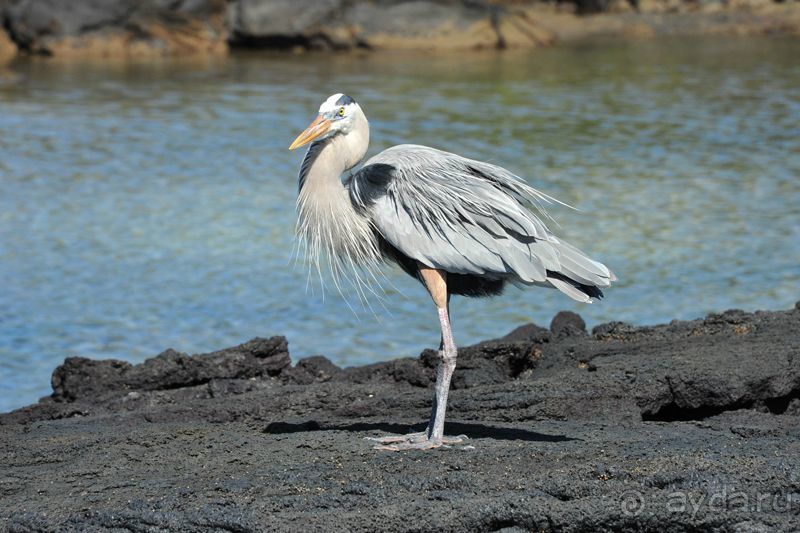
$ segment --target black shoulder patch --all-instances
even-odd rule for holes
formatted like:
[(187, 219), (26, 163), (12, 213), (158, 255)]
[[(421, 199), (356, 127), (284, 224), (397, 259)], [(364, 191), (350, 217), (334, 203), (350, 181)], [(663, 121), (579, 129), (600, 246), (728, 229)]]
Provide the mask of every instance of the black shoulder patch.
[(355, 101), (352, 97), (343, 94), (336, 102), (337, 107), (338, 106), (342, 106), (351, 104), (355, 103)]
[(351, 200), (356, 208), (362, 212), (372, 206), (377, 199), (386, 194), (387, 188), (393, 179), (395, 168), (391, 165), (379, 163), (375, 163), (362, 167), (359, 171), (354, 174), (350, 183), (350, 194)]
[(395, 167), (391, 165), (382, 163), (374, 163), (361, 168), (360, 176), (368, 182), (375, 189), (383, 192), (394, 177), (393, 174), (395, 170)]

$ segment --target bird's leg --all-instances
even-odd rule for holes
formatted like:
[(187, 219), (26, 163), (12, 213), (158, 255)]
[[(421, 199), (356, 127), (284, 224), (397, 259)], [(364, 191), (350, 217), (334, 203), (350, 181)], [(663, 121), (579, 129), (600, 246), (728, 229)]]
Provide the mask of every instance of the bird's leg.
[[(433, 399), (431, 413), (428, 424), (424, 432), (425, 436), (429, 438), (432, 433), (436, 419), (438, 407), (438, 394), (435, 393)], [(442, 335), (439, 348), (439, 356), (440, 360), (437, 364), (437, 379), (436, 383), (438, 384), (439, 380), (439, 369), (441, 365), (441, 361), (443, 357), (445, 344), (444, 335)], [(448, 305), (449, 303), (449, 296), (448, 298)], [(440, 318), (440, 325), (441, 323), (441, 316)]]
[[(427, 432), (429, 441), (440, 444), (444, 443), (444, 425), (447, 402), (451, 378), (456, 366), (457, 350), (452, 333), (447, 306), (438, 308), (439, 317), (442, 331), (442, 348), (440, 352), (441, 358), (437, 367), (437, 375), (435, 387), (434, 404)], [(457, 437), (455, 442), (461, 442), (463, 438)], [(446, 439), (452, 442), (454, 439)]]
[(382, 444), (375, 448), (394, 451), (410, 449), (430, 449), (449, 444), (456, 444), (464, 442), (468, 438), (463, 435), (456, 437), (445, 437), (443, 433), (447, 400), (450, 383), (456, 364), (457, 351), (449, 318), (449, 296), (446, 283), (446, 273), (443, 271), (420, 266), (420, 275), (433, 299), (438, 311), (441, 329), (440, 360), (438, 366), (432, 412), (426, 432), (410, 434), (403, 437), (389, 437), (381, 439), (375, 439)]
[[(377, 437), (367, 437), (367, 439), (382, 444), (393, 444), (405, 442), (416, 442), (427, 441), (432, 433), (437, 414), (438, 394), (434, 394), (432, 409), (428, 424), (425, 430), (404, 435)], [(443, 357), (444, 349), (444, 336), (441, 337), (439, 349), (439, 358)], [(442, 363), (437, 365), (437, 384), (439, 381), (439, 372)]]
[[(410, 433), (403, 435), (394, 435), (379, 437), (367, 437), (367, 441), (368, 439), (379, 444), (375, 448), (382, 449), (386, 449), (382, 445), (402, 443), (415, 443), (428, 441), (435, 423), (437, 413), (438, 397), (436, 393), (433, 398), (433, 404), (431, 414), (426, 429), (422, 431)], [(440, 359), (444, 351), (444, 337), (440, 339), (439, 354)], [(439, 365), (437, 365), (437, 384), (439, 380), (438, 371)]]

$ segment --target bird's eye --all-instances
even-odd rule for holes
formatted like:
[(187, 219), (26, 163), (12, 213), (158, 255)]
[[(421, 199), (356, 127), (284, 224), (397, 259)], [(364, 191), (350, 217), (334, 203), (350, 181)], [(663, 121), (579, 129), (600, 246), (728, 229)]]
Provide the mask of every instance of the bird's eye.
[(340, 116), (344, 116), (345, 112), (345, 108), (341, 106), (338, 112), (339, 117)]

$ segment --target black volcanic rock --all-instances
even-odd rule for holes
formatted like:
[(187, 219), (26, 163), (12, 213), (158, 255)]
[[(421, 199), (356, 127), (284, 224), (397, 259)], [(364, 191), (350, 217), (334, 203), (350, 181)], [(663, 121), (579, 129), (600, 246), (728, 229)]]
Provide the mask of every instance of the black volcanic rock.
[(170, 350), (140, 365), (72, 358), (54, 372), (54, 396), (0, 417), (0, 520), (12, 531), (155, 531), (370, 530), (717, 531), (788, 531), (795, 528), (800, 501), (800, 459), (795, 446), (800, 438), (800, 308), (787, 311), (746, 313), (734, 310), (697, 320), (644, 327), (613, 323), (597, 326), (589, 336), (578, 315), (558, 314), (549, 331), (531, 324), (502, 338), (461, 349), (448, 408), (447, 433), (470, 435), (469, 445), (424, 452), (392, 453), (373, 450), (364, 437), (424, 428), (429, 411), (437, 352), (427, 349), (421, 356), (344, 369), (317, 355), (290, 366), (284, 338), (258, 339), (227, 350), (193, 357)]
[(216, 379), (241, 379), (279, 375), (291, 362), (285, 337), (273, 337), (269, 339), (257, 338), (235, 347), (204, 355), (192, 356), (169, 349), (155, 357), (137, 365), (115, 360), (96, 361), (80, 357), (70, 357), (53, 372), (52, 383), (54, 391), (52, 398), (56, 401), (86, 399), (96, 401), (105, 395), (133, 391), (171, 390), (199, 386)]
[(568, 311), (560, 311), (553, 319), (550, 325), (550, 329), (557, 338), (573, 336), (584, 336), (588, 335), (585, 322), (578, 314)]

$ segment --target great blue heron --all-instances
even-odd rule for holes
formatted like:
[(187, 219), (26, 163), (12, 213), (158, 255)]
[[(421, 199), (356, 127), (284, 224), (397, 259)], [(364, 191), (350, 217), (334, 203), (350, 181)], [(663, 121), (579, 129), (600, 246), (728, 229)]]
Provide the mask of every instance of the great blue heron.
[(444, 424), (449, 385), (456, 363), (457, 352), (449, 316), (450, 295), (487, 296), (499, 294), (506, 283), (556, 288), (576, 300), (586, 303), (603, 296), (601, 290), (617, 279), (608, 268), (552, 234), (531, 209), (554, 199), (532, 188), (504, 168), (420, 145), (396, 145), (368, 160), (359, 170), (342, 180), (342, 174), (356, 166), (365, 156), (369, 142), (369, 123), (355, 99), (341, 93), (330, 96), (320, 107), (318, 117), (291, 143), (290, 150), (311, 143), (299, 172), (298, 233), (305, 242), (310, 261), (319, 267), (319, 260), (326, 255), (336, 273), (343, 267), (372, 269), (385, 261), (393, 261), (425, 286), (437, 307), (441, 329), (440, 354), (431, 416), (425, 432), (377, 438), (379, 449), (428, 449), (463, 441), (466, 436), (444, 437)]

